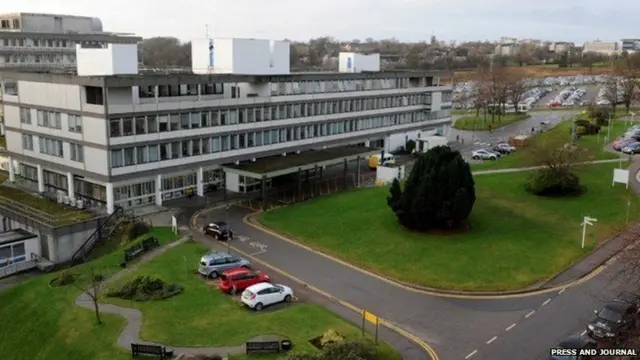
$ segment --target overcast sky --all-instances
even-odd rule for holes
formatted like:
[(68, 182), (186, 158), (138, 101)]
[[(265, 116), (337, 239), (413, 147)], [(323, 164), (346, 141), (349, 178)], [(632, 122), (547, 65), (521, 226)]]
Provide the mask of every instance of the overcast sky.
[(314, 37), (331, 36), (344, 40), (372, 38), (395, 38), (405, 41), (427, 40), (433, 35), (442, 40), (496, 40), (503, 36), (548, 40), (584, 42), (597, 39), (609, 41), (640, 37), (640, 28), (636, 25), (640, 11), (640, 0), (527, 0), (523, 1), (497, 0), (327, 0), (320, 1), (280, 0), (261, 1), (257, 0), (106, 0), (98, 1), (76, 0), (0, 0), (0, 12), (34, 12), (68, 14), (100, 17), (106, 31), (131, 32), (144, 37), (161, 36), (173, 36), (185, 40), (204, 37), (207, 24), (211, 36), (226, 37), (244, 37), (304, 40)]

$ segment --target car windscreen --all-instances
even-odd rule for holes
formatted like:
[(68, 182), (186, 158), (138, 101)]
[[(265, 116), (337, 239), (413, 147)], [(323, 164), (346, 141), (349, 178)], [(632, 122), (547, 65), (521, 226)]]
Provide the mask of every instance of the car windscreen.
[(607, 308), (603, 308), (598, 314), (598, 317), (607, 321), (613, 322), (617, 322), (617, 321), (622, 319), (622, 315), (621, 314), (611, 310)]

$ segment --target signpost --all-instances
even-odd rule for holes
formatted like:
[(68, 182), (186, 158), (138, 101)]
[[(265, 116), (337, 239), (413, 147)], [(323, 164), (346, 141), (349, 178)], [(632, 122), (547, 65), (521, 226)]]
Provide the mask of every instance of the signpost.
[(625, 184), (627, 189), (628, 189), (629, 185), (629, 179), (630, 175), (629, 170), (625, 169), (615, 169), (614, 168), (613, 173), (612, 187), (617, 183), (621, 183)]
[(178, 229), (177, 220), (175, 216), (173, 214), (171, 219), (172, 225), (172, 231), (177, 235), (178, 233)]
[[(230, 205), (228, 204), (226, 204), (224, 209), (225, 211), (225, 221), (227, 225), (228, 226), (229, 226), (228, 221), (228, 213), (230, 209)], [(230, 243), (232, 239), (230, 234), (227, 240), (227, 253), (230, 254), (231, 254), (231, 250)]]
[(375, 315), (363, 309), (362, 314), (362, 334), (364, 337), (365, 331), (366, 322), (369, 322), (375, 325), (375, 340), (376, 344), (378, 344), (379, 332), (379, 318)]
[(584, 216), (582, 224), (582, 243), (581, 247), (584, 248), (585, 246), (586, 235), (586, 231), (587, 225), (592, 226), (594, 226), (594, 223), (598, 221), (597, 219), (589, 217), (590, 216)]

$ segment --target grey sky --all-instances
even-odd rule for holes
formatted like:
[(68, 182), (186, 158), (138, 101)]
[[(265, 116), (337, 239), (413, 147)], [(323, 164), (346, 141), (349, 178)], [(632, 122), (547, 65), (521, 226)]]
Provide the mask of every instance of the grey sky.
[(640, 29), (634, 23), (640, 11), (640, 1), (622, 0), (539, 0), (518, 2), (502, 0), (346, 0), (303, 1), (295, 0), (185, 0), (173, 1), (151, 0), (118, 0), (98, 1), (76, 0), (22, 0), (0, 2), (0, 12), (38, 12), (83, 15), (100, 17), (107, 31), (130, 32), (146, 37), (157, 36), (174, 36), (183, 40), (204, 37), (207, 24), (211, 35), (222, 37), (245, 37), (304, 40), (314, 37), (333, 36), (341, 39), (392, 38), (408, 41), (428, 40), (432, 34), (443, 40), (496, 40), (502, 36), (549, 40), (583, 42), (598, 39), (618, 42), (621, 38), (640, 38)]

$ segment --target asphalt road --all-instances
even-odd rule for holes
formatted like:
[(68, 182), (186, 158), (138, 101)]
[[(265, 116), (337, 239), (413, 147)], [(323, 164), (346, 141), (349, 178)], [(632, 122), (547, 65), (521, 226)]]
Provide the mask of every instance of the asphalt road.
[[(487, 300), (441, 298), (409, 291), (351, 268), (260, 231), (245, 224), (241, 219), (250, 212), (244, 208), (233, 207), (228, 214), (228, 223), (238, 232), (240, 240), (234, 240), (233, 245), (239, 249), (293, 275), (302, 281), (333, 295), (358, 307), (365, 309), (415, 335), (434, 347), (438, 353), (440, 359), (462, 359), (479, 344), (485, 342), (488, 334), (498, 333), (508, 325), (518, 321), (527, 313), (538, 306), (545, 299), (544, 295), (528, 297), (523, 299)], [(211, 221), (224, 219), (224, 211), (213, 211), (199, 217), (199, 226)]]

